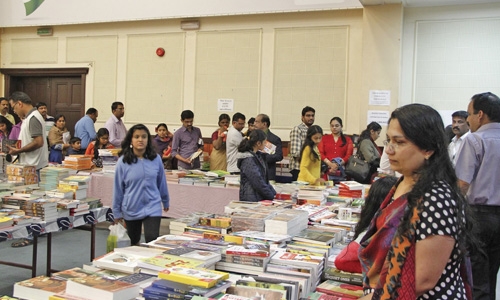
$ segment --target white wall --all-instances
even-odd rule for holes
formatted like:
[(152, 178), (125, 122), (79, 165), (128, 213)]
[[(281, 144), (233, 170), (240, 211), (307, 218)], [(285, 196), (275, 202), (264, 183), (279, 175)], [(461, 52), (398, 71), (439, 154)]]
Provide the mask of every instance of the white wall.
[(400, 105), (417, 102), (427, 104), (442, 112), (445, 124), (449, 124), (451, 119), (450, 112), (458, 110), (465, 110), (472, 95), (482, 92), (490, 91), (496, 94), (500, 94), (500, 28), (500, 4), (479, 4), (475, 5), (454, 6), (423, 8), (405, 8), (404, 13), (403, 42), (401, 68), (401, 90)]

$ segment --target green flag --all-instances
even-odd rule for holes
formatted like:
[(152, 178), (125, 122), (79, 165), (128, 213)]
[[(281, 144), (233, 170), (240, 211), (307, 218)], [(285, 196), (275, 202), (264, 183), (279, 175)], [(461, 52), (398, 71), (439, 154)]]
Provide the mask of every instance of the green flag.
[(26, 11), (26, 16), (27, 16), (33, 13), (44, 1), (45, 0), (24, 0), (24, 3)]

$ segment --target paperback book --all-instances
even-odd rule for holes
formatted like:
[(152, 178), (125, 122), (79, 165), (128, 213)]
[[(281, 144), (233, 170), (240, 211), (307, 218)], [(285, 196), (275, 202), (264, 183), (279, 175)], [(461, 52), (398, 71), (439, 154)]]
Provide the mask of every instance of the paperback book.
[(220, 281), (228, 278), (229, 274), (225, 272), (221, 272), (212, 270), (202, 269), (198, 269), (183, 267), (170, 267), (159, 272), (158, 275), (159, 278), (181, 283), (202, 287), (206, 288), (210, 288), (216, 285)]

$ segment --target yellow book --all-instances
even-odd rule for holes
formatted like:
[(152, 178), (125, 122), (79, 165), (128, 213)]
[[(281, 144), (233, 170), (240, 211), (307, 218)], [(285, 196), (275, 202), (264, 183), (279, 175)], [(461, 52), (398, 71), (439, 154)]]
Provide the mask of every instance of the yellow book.
[(203, 269), (197, 269), (182, 267), (172, 267), (163, 270), (158, 273), (159, 278), (175, 282), (196, 286), (206, 288), (210, 288), (214, 286), (218, 282), (229, 278), (229, 273), (211, 270)]

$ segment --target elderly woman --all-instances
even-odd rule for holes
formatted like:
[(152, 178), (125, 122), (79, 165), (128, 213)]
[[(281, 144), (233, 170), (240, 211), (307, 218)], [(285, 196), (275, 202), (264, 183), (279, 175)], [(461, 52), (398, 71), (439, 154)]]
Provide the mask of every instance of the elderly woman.
[(56, 116), (54, 126), (51, 127), (48, 137), (50, 149), (49, 158), (49, 162), (62, 163), (66, 148), (70, 147), (69, 141), (70, 137), (70, 133), (66, 127), (66, 123), (64, 115), (60, 114)]
[(438, 112), (429, 106), (418, 104), (411, 104), (396, 109), (391, 115), (387, 131), (386, 149), (392, 169), (402, 174), (402, 176), (383, 201), (373, 219), (366, 234), (361, 241), (359, 255), (363, 271), (365, 296), (361, 299), (469, 299), (471, 292), (467, 272), (466, 245), (475, 238), (470, 233), (470, 223), (467, 203), (457, 186), (457, 179), (447, 151), (443, 122)]

